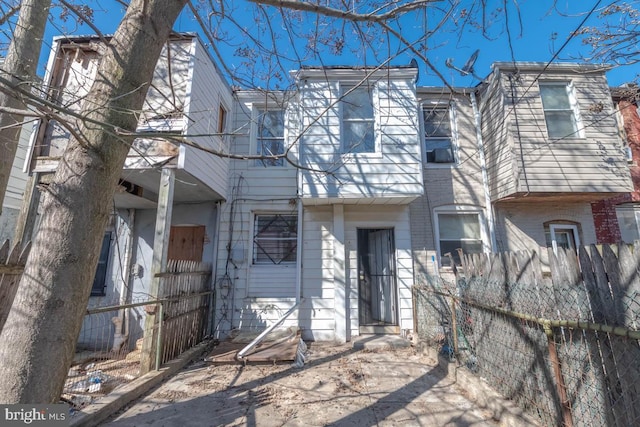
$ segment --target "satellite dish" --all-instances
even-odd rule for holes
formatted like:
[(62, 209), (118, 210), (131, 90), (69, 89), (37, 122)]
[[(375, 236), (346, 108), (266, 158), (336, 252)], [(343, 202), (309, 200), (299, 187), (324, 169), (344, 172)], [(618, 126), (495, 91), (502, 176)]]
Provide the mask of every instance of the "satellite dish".
[(484, 80), (476, 75), (474, 70), (474, 66), (479, 54), (479, 49), (477, 49), (469, 58), (466, 62), (464, 66), (461, 68), (456, 67), (453, 63), (453, 58), (447, 58), (445, 61), (445, 65), (449, 68), (453, 69), (459, 72), (463, 76), (471, 75), (480, 81)]
[(470, 74), (474, 75), (474, 66), (479, 54), (479, 49), (477, 49), (470, 57), (465, 64), (462, 69), (462, 72), (466, 75)]

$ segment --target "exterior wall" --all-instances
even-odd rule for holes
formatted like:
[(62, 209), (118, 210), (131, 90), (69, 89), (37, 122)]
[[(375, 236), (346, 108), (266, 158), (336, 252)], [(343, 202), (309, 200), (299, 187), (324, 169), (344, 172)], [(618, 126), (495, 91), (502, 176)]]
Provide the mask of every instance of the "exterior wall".
[(498, 247), (498, 251), (538, 250), (544, 263), (548, 261), (544, 224), (548, 222), (559, 221), (568, 221), (579, 224), (579, 236), (581, 245), (596, 244), (596, 232), (591, 211), (591, 206), (589, 202), (566, 202), (562, 203), (537, 201), (533, 203), (499, 203), (494, 206), (496, 225), (496, 231)]
[(366, 84), (375, 85), (373, 96), (376, 124), (377, 149), (375, 153), (342, 153), (341, 138), (340, 84), (358, 84), (364, 76), (361, 72), (353, 75), (345, 74), (338, 82), (338, 77), (318, 78), (303, 76), (299, 86), (300, 108), (302, 112), (301, 161), (304, 166), (314, 170), (303, 170), (302, 175), (303, 197), (317, 199), (337, 198), (346, 199), (356, 199), (376, 197), (416, 197), (423, 193), (421, 170), (421, 153), (418, 138), (414, 76), (396, 77), (391, 70), (390, 74), (371, 76)]
[[(517, 76), (512, 75), (511, 70), (503, 69), (495, 78), (499, 79), (504, 94), (507, 109), (503, 122), (507, 132), (513, 135), (513, 147), (492, 145), (491, 159), (501, 157), (494, 151), (507, 150), (511, 161), (518, 165), (513, 170), (516, 188), (512, 190), (518, 193), (534, 192), (551, 193), (565, 192), (569, 193), (628, 192), (631, 185), (624, 155), (623, 142), (619, 136), (612, 103), (604, 71), (575, 65), (550, 67), (539, 77), (541, 70), (521, 66)], [(553, 82), (570, 82), (573, 87), (579, 118), (579, 135), (556, 139), (548, 138), (538, 81)], [(507, 193), (498, 191), (491, 196), (494, 200), (504, 197)], [(499, 177), (503, 175), (492, 171), (490, 176)], [(517, 105), (512, 109), (513, 99), (517, 99)], [(497, 167), (494, 162), (489, 162), (492, 169)], [(495, 181), (491, 186), (496, 187)]]
[(28, 144), (32, 126), (29, 124), (23, 126), (21, 131), (15, 158), (13, 162), (0, 216), (0, 245), (7, 239), (13, 239), (17, 220), (22, 204), (24, 193), (28, 178), (28, 174), (23, 172), (24, 163), (26, 157)]
[(510, 132), (510, 126), (506, 125), (504, 121), (509, 120), (508, 115), (510, 105), (507, 104), (505, 89), (500, 83), (500, 74), (498, 69), (489, 76), (489, 85), (481, 92), (480, 107), (482, 118), (482, 128), (483, 142), (485, 153), (487, 174), (492, 200), (500, 199), (516, 191), (516, 182), (515, 177), (517, 172), (513, 144), (513, 136)]
[[(413, 258), (416, 280), (421, 282), (426, 275), (439, 275), (436, 235), (434, 231), (434, 210), (443, 207), (461, 206), (485, 211), (485, 196), (476, 133), (474, 112), (469, 97), (457, 95), (451, 98), (455, 113), (455, 139), (454, 143), (457, 147), (457, 165), (424, 164), (424, 173), (425, 195), (410, 204)], [(418, 92), (420, 101), (438, 100), (438, 95)]]
[[(625, 203), (635, 203), (640, 202), (640, 117), (637, 111), (637, 105), (627, 100), (623, 99), (617, 102), (617, 107), (626, 139), (627, 145), (631, 151), (632, 161), (628, 164), (633, 184), (633, 191), (630, 193), (592, 203), (592, 209), (597, 235), (597, 243), (616, 243), (620, 241), (622, 237), (618, 220), (616, 213), (616, 206)], [(638, 89), (629, 87), (631, 93)]]
[[(233, 103), (231, 89), (223, 79), (204, 47), (198, 39), (194, 39), (190, 58), (191, 78), (185, 80), (189, 82), (188, 91), (188, 99), (185, 114), (188, 118), (187, 135), (208, 135), (197, 137), (189, 137), (190, 141), (194, 142), (203, 147), (222, 153), (228, 152), (230, 137), (217, 135), (220, 121), (219, 109), (222, 104), (227, 113), (226, 121), (231, 122)], [(189, 146), (183, 145), (181, 149), (181, 162), (180, 166), (225, 198), (226, 197), (229, 163), (228, 159), (217, 156)], [(231, 126), (228, 122), (226, 132), (231, 132)]]

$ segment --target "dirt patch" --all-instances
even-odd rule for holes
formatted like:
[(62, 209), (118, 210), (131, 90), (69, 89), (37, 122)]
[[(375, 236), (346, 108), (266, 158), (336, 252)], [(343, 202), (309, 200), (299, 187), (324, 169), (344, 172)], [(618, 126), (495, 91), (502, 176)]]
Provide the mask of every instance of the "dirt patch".
[(269, 427), (274, 426), (367, 426), (417, 425), (444, 426), (450, 425), (489, 426), (497, 425), (486, 411), (477, 408), (465, 398), (435, 365), (435, 361), (427, 359), (412, 348), (380, 351), (354, 351), (350, 345), (311, 344), (304, 368), (297, 369), (288, 364), (276, 365), (213, 365), (200, 362), (187, 368), (143, 399), (127, 409), (110, 423), (121, 426), (147, 425), (158, 426), (186, 424), (191, 425), (239, 426), (250, 425)]

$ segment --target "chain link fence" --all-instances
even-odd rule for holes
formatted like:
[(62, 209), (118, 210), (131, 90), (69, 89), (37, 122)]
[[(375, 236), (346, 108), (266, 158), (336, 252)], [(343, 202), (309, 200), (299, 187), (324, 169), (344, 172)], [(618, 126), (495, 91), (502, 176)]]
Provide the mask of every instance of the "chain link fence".
[(594, 247), (580, 249), (579, 261), (575, 253), (560, 249), (557, 254), (549, 253), (550, 266), (543, 266), (535, 253), (526, 252), (484, 255), (465, 255), (455, 283), (449, 283), (435, 277), (426, 277), (424, 283), (414, 289), (418, 334), (421, 339), (439, 348), (443, 357), (447, 357), (484, 379), (501, 394), (513, 401), (546, 426), (640, 426), (640, 334), (635, 323), (640, 313), (640, 276), (637, 269), (640, 250), (625, 246), (598, 248)]

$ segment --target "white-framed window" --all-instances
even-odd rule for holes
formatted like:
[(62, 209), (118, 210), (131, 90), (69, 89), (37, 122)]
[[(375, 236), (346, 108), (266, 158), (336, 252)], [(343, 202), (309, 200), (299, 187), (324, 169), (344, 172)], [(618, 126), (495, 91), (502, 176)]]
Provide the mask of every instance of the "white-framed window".
[[(263, 156), (275, 156), (285, 154), (285, 110), (281, 108), (264, 108), (256, 107), (254, 109), (255, 139), (255, 154)], [(285, 166), (285, 161), (283, 157), (268, 159), (257, 159), (254, 164), (255, 166), (270, 167), (280, 167)]]
[(297, 215), (293, 214), (271, 213), (262, 213), (254, 215), (253, 250), (253, 264), (277, 265), (295, 263), (297, 258)]
[(579, 231), (578, 224), (566, 222), (551, 222), (545, 224), (545, 235), (547, 247), (552, 247), (554, 252), (556, 254), (559, 247), (566, 249), (578, 250), (576, 249), (580, 246)]
[(451, 105), (447, 104), (423, 104), (422, 109), (422, 114), (424, 134), (425, 159), (426, 163), (432, 163), (447, 164), (456, 163), (456, 154), (454, 144), (454, 139), (453, 110)]
[(539, 86), (548, 134), (549, 138), (581, 137), (579, 128), (578, 111), (571, 83), (566, 81), (558, 82), (540, 82)]
[(623, 204), (615, 207), (617, 219), (622, 241), (626, 243), (631, 244), (640, 239), (640, 205), (632, 204)]
[(484, 252), (484, 243), (485, 238), (484, 225), (484, 221), (482, 213), (479, 209), (470, 207), (457, 206), (448, 208), (437, 208), (435, 211), (435, 225), (437, 250), (441, 267), (451, 266), (449, 257), (445, 254), (451, 253), (456, 264), (460, 265), (460, 258), (457, 249), (461, 249), (466, 253), (480, 253)]
[(342, 147), (343, 153), (376, 153), (376, 139), (374, 105), (374, 88), (367, 85), (362, 85), (357, 87), (351, 86), (342, 86), (342, 97), (340, 102), (342, 118)]

